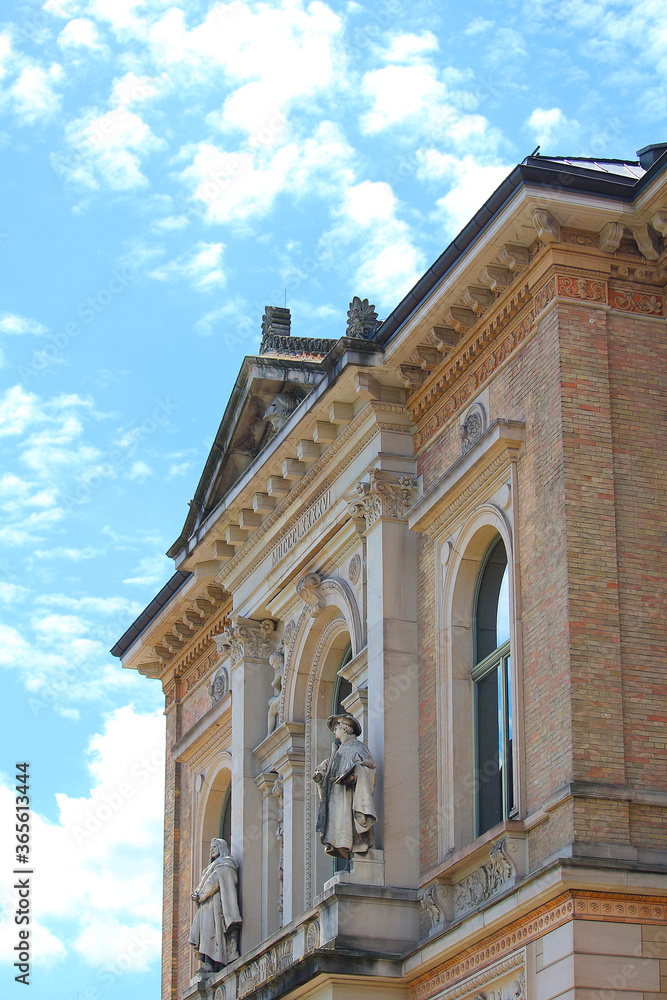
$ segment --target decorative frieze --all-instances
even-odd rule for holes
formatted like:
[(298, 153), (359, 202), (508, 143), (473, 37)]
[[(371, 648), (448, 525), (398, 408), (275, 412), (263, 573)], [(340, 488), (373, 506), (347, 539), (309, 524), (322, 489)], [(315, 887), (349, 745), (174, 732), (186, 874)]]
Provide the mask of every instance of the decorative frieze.
[(263, 953), (238, 972), (238, 979), (237, 996), (238, 1000), (252, 992), (286, 968), (294, 963), (292, 935), (285, 938)]
[(609, 292), (609, 305), (614, 309), (650, 316), (664, 317), (664, 301), (662, 295), (646, 293), (623, 289), (612, 288)]
[(327, 512), (331, 505), (331, 492), (328, 488), (306, 511), (272, 550), (271, 559), (272, 567), (276, 566), (289, 552)]
[(549, 902), (538, 907), (434, 969), (414, 980), (409, 987), (410, 1000), (427, 1000), (454, 986), (466, 986), (462, 993), (443, 993), (446, 997), (467, 996), (469, 976), (501, 960), (509, 959), (511, 954), (530, 942), (542, 937), (550, 931), (574, 919), (638, 923), (663, 924), (667, 919), (667, 896), (657, 897), (627, 893), (608, 893), (591, 890), (568, 890)]
[(503, 888), (515, 876), (515, 869), (505, 850), (506, 843), (504, 839), (493, 844), (490, 849), (490, 858), (488, 862), (456, 884), (454, 891), (454, 907), (456, 916), (466, 911), (489, 899)]

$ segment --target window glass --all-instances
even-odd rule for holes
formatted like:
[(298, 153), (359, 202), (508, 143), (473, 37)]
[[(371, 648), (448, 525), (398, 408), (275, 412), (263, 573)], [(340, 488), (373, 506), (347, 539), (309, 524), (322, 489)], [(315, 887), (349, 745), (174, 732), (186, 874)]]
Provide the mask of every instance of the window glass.
[(476, 663), (480, 662), (509, 638), (509, 597), (507, 559), (503, 542), (499, 539), (486, 560), (479, 586), (476, 613)]
[(509, 576), (506, 552), (502, 540), (498, 539), (489, 552), (482, 566), (474, 611), (474, 653), (473, 679), (475, 691), (476, 732), (477, 826), (479, 836), (509, 817), (514, 808), (512, 748), (513, 733), (510, 652)]

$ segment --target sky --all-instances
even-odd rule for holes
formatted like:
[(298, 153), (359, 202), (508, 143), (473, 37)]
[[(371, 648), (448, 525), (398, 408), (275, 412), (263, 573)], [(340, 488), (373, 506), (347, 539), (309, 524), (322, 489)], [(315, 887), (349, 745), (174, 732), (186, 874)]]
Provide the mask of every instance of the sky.
[(4, 0), (0, 30), (0, 148), (4, 194), (0, 209), (0, 659), (4, 703), (0, 742), (0, 996), (23, 996), (14, 976), (17, 890), (13, 888), (15, 763), (29, 762), (32, 821), (32, 995), (57, 1000), (129, 1000), (159, 995), (164, 721), (160, 683), (124, 670), (108, 650), (174, 571), (164, 552), (178, 536), (243, 356), (258, 351), (264, 306), (288, 304), (295, 336), (341, 337), (352, 295), (370, 298), (383, 318), (517, 163), (540, 145), (542, 154), (634, 158), (637, 148), (667, 139), (667, 11), (665, 0), (515, 0), (332, 2), (295, 0), (218, 3), (177, 0)]

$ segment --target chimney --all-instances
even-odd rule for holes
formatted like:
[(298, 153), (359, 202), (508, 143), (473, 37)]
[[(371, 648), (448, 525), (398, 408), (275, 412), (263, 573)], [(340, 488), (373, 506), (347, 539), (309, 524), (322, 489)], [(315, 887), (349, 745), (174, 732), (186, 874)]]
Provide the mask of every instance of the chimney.
[(644, 170), (648, 170), (662, 155), (667, 149), (667, 142), (648, 145), (637, 151), (636, 155), (639, 159), (640, 165)]

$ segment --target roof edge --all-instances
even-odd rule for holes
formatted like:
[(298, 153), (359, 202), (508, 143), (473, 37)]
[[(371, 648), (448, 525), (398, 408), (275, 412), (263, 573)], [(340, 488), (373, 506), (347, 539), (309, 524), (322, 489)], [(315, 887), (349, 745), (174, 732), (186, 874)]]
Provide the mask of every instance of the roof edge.
[(188, 571), (177, 570), (169, 580), (113, 646), (110, 651), (113, 656), (122, 657), (146, 628), (155, 618), (160, 611), (170, 602), (172, 598), (184, 585), (193, 574)]

